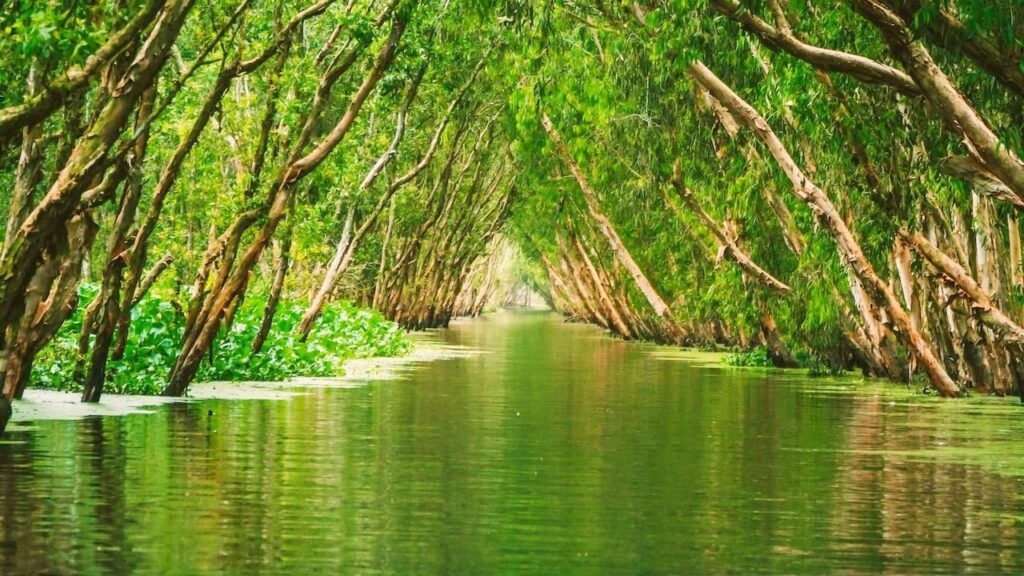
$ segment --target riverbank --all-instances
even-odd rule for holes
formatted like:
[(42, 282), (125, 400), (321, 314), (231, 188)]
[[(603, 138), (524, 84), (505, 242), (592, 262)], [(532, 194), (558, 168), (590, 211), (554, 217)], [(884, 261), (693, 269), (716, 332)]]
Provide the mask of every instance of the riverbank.
[[(143, 394), (105, 394), (100, 403), (82, 403), (78, 392), (29, 387), (22, 400), (15, 402), (11, 426), (18, 427), (30, 426), (33, 421), (72, 420), (95, 417), (150, 413), (166, 404), (211, 400), (284, 400), (307, 394), (317, 389), (360, 387), (371, 381), (394, 380), (427, 363), (482, 354), (482, 350), (445, 343), (440, 331), (432, 330), (404, 335), (411, 343), (409, 351), (400, 356), (384, 356), (348, 359), (343, 364), (344, 374), (339, 376), (321, 377), (301, 376), (283, 380), (208, 381), (191, 384), (187, 397), (177, 398)], [(730, 354), (726, 352), (714, 352), (641, 341), (629, 341), (626, 345), (646, 354), (650, 359), (665, 362), (681, 362), (695, 368), (771, 374), (773, 379), (806, 381), (809, 377), (807, 370), (735, 365), (727, 361)], [(945, 404), (942, 398), (923, 393), (917, 388), (897, 386), (882, 380), (865, 378), (852, 374), (815, 377), (816, 387), (806, 387), (805, 392), (812, 395), (852, 394), (884, 398), (892, 402), (908, 403)], [(987, 406), (998, 411), (1016, 407), (1015, 399), (976, 395), (964, 401), (972, 407), (968, 412)]]
[(481, 352), (470, 348), (445, 344), (436, 336), (436, 331), (406, 335), (413, 344), (408, 352), (400, 356), (356, 358), (345, 361), (343, 375), (335, 377), (300, 377), (279, 381), (218, 381), (198, 382), (191, 385), (187, 396), (181, 398), (136, 394), (105, 394), (99, 403), (80, 403), (80, 393), (40, 388), (28, 388), (23, 398), (12, 403), (14, 412), (8, 430), (23, 428), (36, 421), (59, 420), (72, 420), (94, 417), (149, 413), (161, 406), (174, 403), (210, 400), (282, 400), (309, 393), (314, 389), (358, 387), (370, 381), (395, 379), (423, 364), (448, 359), (469, 357)]

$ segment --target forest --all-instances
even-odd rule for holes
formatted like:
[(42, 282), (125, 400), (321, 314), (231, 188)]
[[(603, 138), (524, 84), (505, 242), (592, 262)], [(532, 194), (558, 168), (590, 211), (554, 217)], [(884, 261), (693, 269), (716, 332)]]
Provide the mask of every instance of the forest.
[(950, 398), (971, 395), (1024, 395), (1024, 275), (1019, 214), (1024, 210), (1024, 4), (1018, 0), (335, 0), (104, 0), (99, 2), (6, 0), (0, 4), (0, 209), (7, 216), (0, 257), (0, 431), (28, 386), (75, 390), (88, 403), (111, 391), (183, 396), (196, 379), (271, 379), (336, 373), (351, 356), (400, 354), (408, 348), (402, 331), (446, 326), (454, 317), (477, 315), (524, 283), (569, 319), (598, 325), (623, 339), (738, 352), (734, 361), (836, 374), (853, 371)]

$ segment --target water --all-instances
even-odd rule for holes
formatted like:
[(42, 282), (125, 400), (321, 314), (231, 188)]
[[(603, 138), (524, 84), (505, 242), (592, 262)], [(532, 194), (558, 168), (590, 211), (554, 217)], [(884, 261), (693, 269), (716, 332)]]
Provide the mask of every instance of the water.
[(566, 574), (819, 573), (1023, 573), (1024, 562), (1024, 426), (1021, 408), (1008, 402), (940, 402), (873, 387), (851, 393), (855, 380), (825, 381), (710, 365), (702, 357), (608, 339), (591, 327), (564, 324), (549, 314), (495, 316), (459, 324), (433, 338), (482, 350), (482, 354), (422, 365), (397, 381), (373, 382), (359, 388), (318, 390), (286, 401), (204, 401), (159, 407), (155, 414), (45, 422), (9, 435), (0, 446), (0, 574), (212, 573), (263, 574), (345, 573)]

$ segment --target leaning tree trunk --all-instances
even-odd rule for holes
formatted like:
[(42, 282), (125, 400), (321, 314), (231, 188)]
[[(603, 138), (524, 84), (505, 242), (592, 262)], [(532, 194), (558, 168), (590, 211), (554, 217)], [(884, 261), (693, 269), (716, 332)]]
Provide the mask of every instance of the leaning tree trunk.
[[(43, 146), (41, 140), (43, 125), (37, 124), (22, 129), (22, 145), (16, 170), (12, 195), (10, 199), (7, 223), (0, 259), (4, 258), (19, 229), (33, 206), (34, 194), (42, 179)], [(29, 73), (27, 91), (30, 95), (36, 92), (38, 81), (36, 77), (37, 64), (33, 63)]]
[[(274, 39), (256, 56), (247, 60), (235, 58), (222, 68), (191, 126), (161, 171), (146, 218), (136, 234), (130, 251), (124, 291), (117, 323), (118, 335), (110, 357), (120, 359), (125, 352), (131, 321), (131, 312), (137, 300), (139, 282), (144, 280), (143, 275), (147, 257), (149, 240), (155, 230), (166, 198), (177, 182), (181, 167), (221, 104), (221, 100), (235, 79), (255, 71), (276, 54), (277, 59), (271, 72), (267, 98), (268, 102), (261, 124), (261, 129), (245, 198), (250, 198), (259, 187), (267, 153), (270, 131), (274, 121), (280, 86), (280, 77), (289, 56), (292, 36), (302, 23), (324, 12), (334, 0), (319, 0), (294, 15), (290, 21), (276, 32)], [(248, 7), (248, 2), (243, 2), (235, 11), (227, 27)]]
[(117, 153), (111, 157), (110, 151), (118, 140), (132, 111), (143, 94), (147, 90), (170, 55), (171, 48), (195, 0), (172, 0), (164, 4), (161, 14), (122, 78), (82, 138), (78, 139), (66, 162), (46, 194), (25, 219), (0, 262), (0, 362), (5, 364), (10, 344), (17, 339), (19, 317), (25, 312), (27, 286), (43, 259), (46, 247), (66, 234), (66, 225), (77, 210), (90, 185), (100, 180), (109, 167), (117, 161)]
[(584, 267), (588, 272), (593, 285), (597, 292), (598, 298), (598, 302), (604, 310), (608, 318), (610, 318), (612, 324), (622, 337), (628, 339), (633, 337), (633, 331), (628, 327), (616, 306), (613, 302), (603, 281), (579, 240), (577, 235), (573, 235), (572, 244), (583, 263)]
[(343, 231), (319, 288), (313, 297), (309, 306), (301, 319), (298, 331), (303, 341), (307, 338), (312, 328), (313, 323), (319, 315), (323, 307), (334, 288), (339, 277), (348, 264), (348, 259), (354, 216), (354, 209), (350, 209), (344, 223)]
[(689, 66), (690, 74), (735, 115), (766, 145), (781, 168), (793, 184), (792, 194), (810, 206), (817, 216), (827, 227), (845, 264), (863, 284), (872, 300), (888, 314), (905, 346), (914, 354), (918, 363), (926, 372), (932, 385), (944, 396), (959, 396), (959, 386), (950, 377), (921, 333), (914, 329), (909, 317), (891, 288), (874, 270), (848, 226), (825, 193), (810, 181), (760, 114), (737, 95), (698, 60)]
[(755, 279), (767, 289), (778, 294), (784, 295), (790, 292), (790, 287), (755, 263), (752, 258), (741, 249), (733, 237), (710, 216), (701, 206), (699, 202), (693, 194), (686, 186), (683, 180), (681, 160), (677, 159), (674, 164), (672, 184), (681, 200), (688, 206), (708, 232), (714, 237), (721, 247), (724, 255), (736, 263), (741, 270)]
[(675, 324), (672, 312), (625, 246), (608, 217), (602, 211), (596, 193), (590, 185), (581, 169), (560, 137), (547, 114), (541, 114), (541, 123), (555, 147), (557, 154), (570, 170), (576, 179), (583, 193), (590, 215), (594, 220), (618, 259), (627, 270), (657, 315)]
[(251, 351), (254, 355), (260, 353), (271, 331), (275, 315), (280, 302), (283, 288), (290, 264), (290, 255), (293, 232), (289, 229), (281, 245), (280, 254), (275, 270), (275, 274), (273, 279), (259, 330), (251, 346)]
[[(229, 276), (225, 275), (223, 287), (211, 296), (209, 310), (185, 338), (186, 342), (170, 375), (168, 384), (162, 392), (167, 396), (180, 396), (187, 388), (220, 327), (228, 307), (242, 292), (252, 269), (284, 216), (286, 207), (298, 183), (320, 165), (337, 147), (348, 133), (367, 98), (393, 61), (400, 40), (408, 23), (400, 16), (394, 19), (389, 37), (380, 48), (372, 67), (352, 98), (343, 116), (324, 139), (306, 155), (295, 158), (302, 151), (297, 147), (292, 159), (281, 172), (275, 183), (266, 215), (266, 222), (253, 239)], [(310, 135), (312, 128), (310, 121), (302, 131)], [(310, 120), (315, 120), (316, 114), (311, 114)], [(320, 97), (327, 96), (322, 92), (317, 92)], [(300, 134), (300, 145), (303, 138)]]
[(893, 7), (880, 0), (852, 0), (853, 7), (878, 28), (887, 44), (891, 53), (904, 67), (920, 88), (923, 95), (934, 108), (946, 125), (962, 136), (974, 156), (1019, 198), (1024, 199), (1024, 164), (1015, 152), (1011, 143), (1000, 140), (984, 117), (977, 111), (939, 67), (921, 40), (916, 37)]
[[(739, 245), (737, 241), (727, 229), (721, 226), (705, 211), (691, 191), (687, 188), (683, 180), (681, 160), (678, 159), (674, 162), (672, 184), (677, 194), (696, 216), (703, 226), (717, 241), (721, 249), (719, 254), (735, 262), (744, 274), (744, 278), (752, 278), (766, 289), (782, 296), (790, 294), (790, 287), (759, 266)], [(759, 312), (760, 326), (763, 340), (770, 360), (774, 366), (782, 368), (796, 368), (800, 365), (786, 344), (768, 305), (762, 294), (755, 294), (754, 299)], [(794, 235), (795, 240), (787, 236), (791, 250), (802, 249), (802, 242), (798, 235)], [(665, 201), (675, 210), (674, 206), (665, 194)]]
[[(139, 202), (142, 194), (143, 176), (142, 172), (149, 136), (149, 127), (145, 123), (152, 110), (157, 93), (155, 81), (144, 96), (137, 112), (137, 122), (142, 132), (136, 140), (130, 163), (131, 169), (125, 184), (117, 214), (107, 242), (106, 259), (100, 290), (95, 303), (95, 316), (88, 316), (83, 321), (82, 331), (87, 342), (88, 333), (95, 328), (95, 339), (92, 345), (88, 371), (82, 385), (83, 389), (82, 402), (98, 402), (102, 394), (107, 362), (118, 318), (120, 293), (122, 288), (124, 267), (127, 262), (125, 251), (130, 228), (134, 223)], [(91, 317), (98, 321), (94, 327), (85, 320)]]
[(960, 265), (936, 247), (921, 234), (901, 231), (900, 235), (936, 270), (941, 273), (944, 281), (959, 290), (960, 295), (968, 301), (971, 307), (985, 325), (994, 331), (1001, 342), (1019, 352), (1024, 354), (1024, 327), (1020, 326), (996, 305), (992, 298), (974, 278)]

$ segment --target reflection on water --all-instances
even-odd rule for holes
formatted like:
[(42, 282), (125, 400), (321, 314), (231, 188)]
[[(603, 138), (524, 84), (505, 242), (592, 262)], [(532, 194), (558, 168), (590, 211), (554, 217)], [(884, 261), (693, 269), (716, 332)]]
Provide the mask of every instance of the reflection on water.
[[(876, 394), (818, 393), (819, 381), (709, 366), (650, 347), (610, 340), (589, 327), (564, 324), (547, 314), (501, 315), (459, 324), (436, 339), (482, 349), (489, 353), (425, 364), (398, 381), (368, 383), (362, 388), (313, 390), (309, 395), (278, 401), (209, 401), (160, 407), (156, 414), (50, 422), (10, 434), (0, 446), (0, 573), (418, 573), (561, 573), (828, 572), (1024, 572), (1024, 470), (1002, 468), (997, 454), (986, 463), (945, 456), (944, 449), (992, 451), (985, 438), (1023, 438), (1021, 413), (998, 406), (989, 414), (956, 420), (945, 403), (907, 402)], [(1010, 462), (1024, 459), (1024, 442), (997, 444)]]

